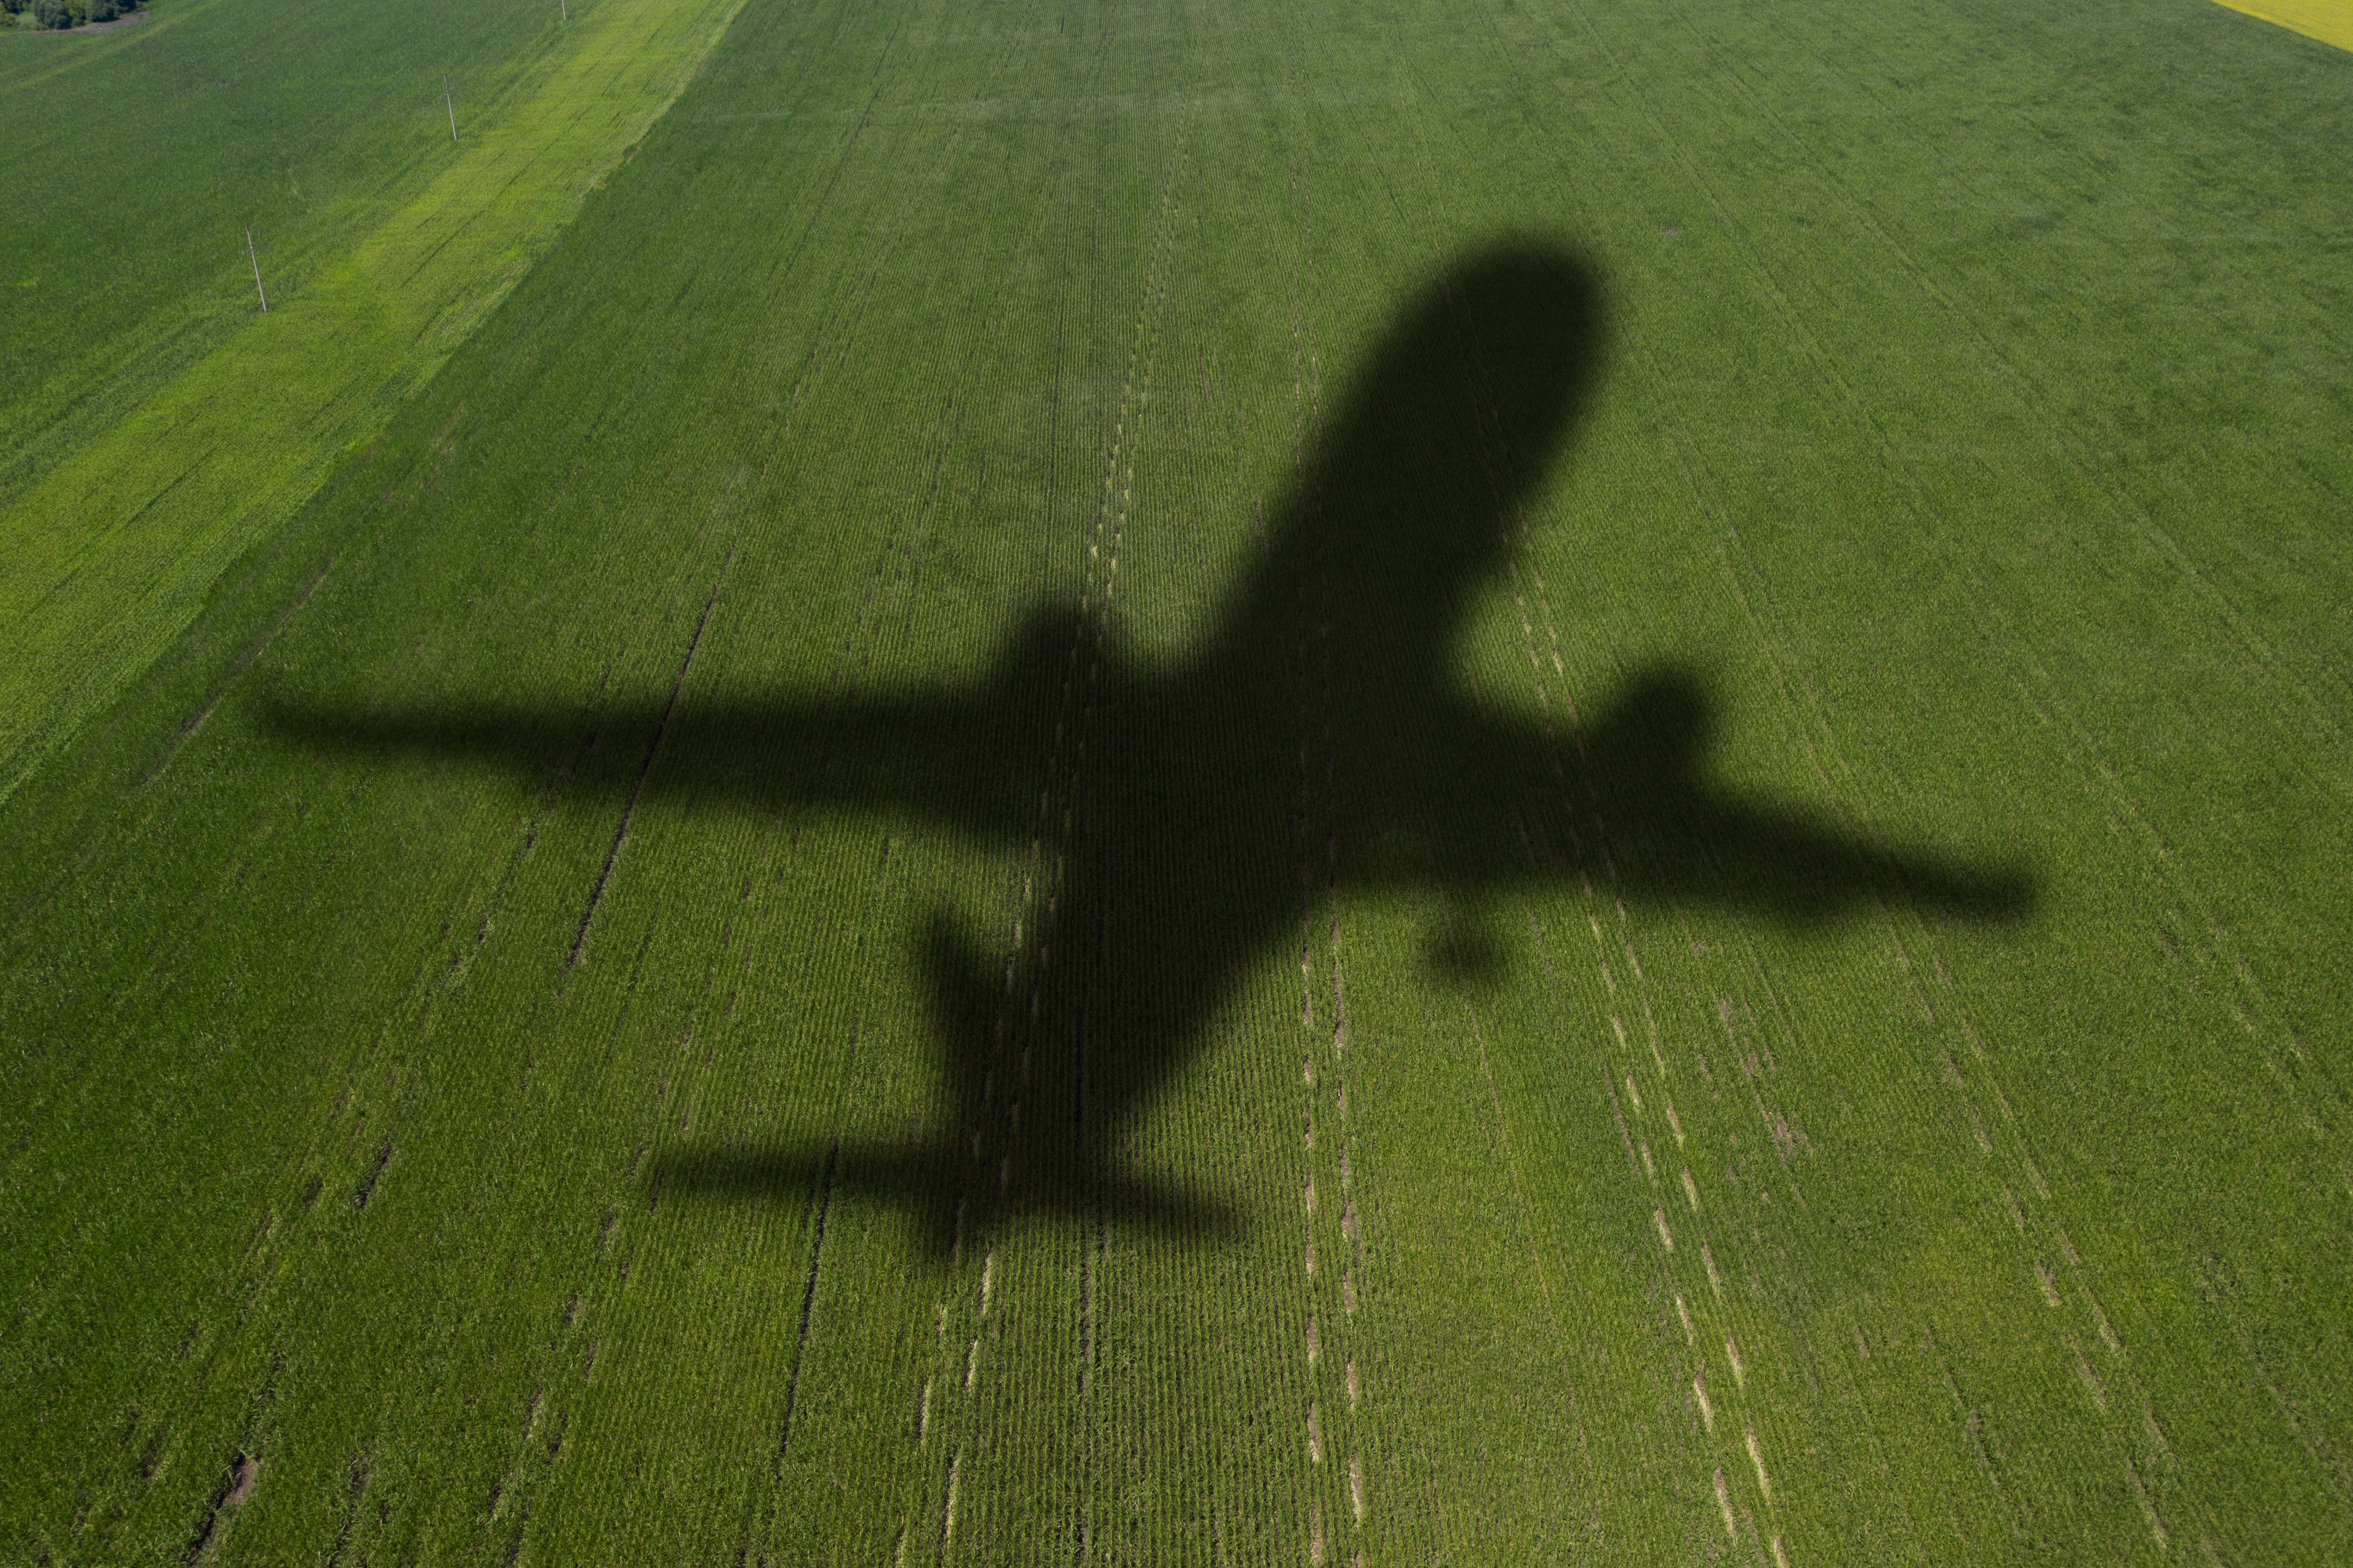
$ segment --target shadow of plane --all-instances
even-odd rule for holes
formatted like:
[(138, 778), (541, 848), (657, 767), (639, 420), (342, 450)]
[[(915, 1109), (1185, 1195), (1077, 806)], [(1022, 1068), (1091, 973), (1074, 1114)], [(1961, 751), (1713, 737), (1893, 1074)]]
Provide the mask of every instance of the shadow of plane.
[(1707, 776), (1712, 704), (1694, 673), (1671, 665), (1638, 675), (1597, 715), (1559, 727), (1527, 713), (1493, 712), (1457, 673), (1455, 654), (1468, 608), (1504, 570), (1519, 511), (1565, 438), (1602, 358), (1603, 310), (1597, 277), (1575, 256), (1542, 244), (1504, 244), (1465, 258), (1411, 304), (1312, 449), (1301, 485), (1264, 535), (1255, 565), (1229, 589), (1210, 635), (1176, 663), (1147, 663), (1123, 648), (1096, 571), (1088, 603), (1039, 607), (977, 680), (937, 682), (846, 702), (804, 694), (586, 713), (452, 703), (391, 714), (277, 704), (269, 720), (281, 733), (334, 752), (470, 756), (543, 777), (578, 753), (590, 731), (651, 734), (639, 795), (885, 814), (925, 820), (1010, 847), (1039, 841), (1058, 865), (1011, 963), (983, 954), (944, 912), (933, 916), (923, 951), (954, 1120), (929, 1146), (669, 1150), (659, 1178), (670, 1191), (782, 1196), (846, 1184), (911, 1207), (951, 1252), (966, 1224), (1028, 1209), (1096, 1214), (1198, 1235), (1236, 1223), (1225, 1205), (1120, 1168), (1121, 1131), (1203, 1046), (1212, 1016), (1247, 966), (1301, 932), (1303, 910), (1324, 890), (1440, 886), (1454, 895), (1583, 878), (1628, 902), (1726, 905), (1813, 927), (1876, 900), (1975, 920), (2018, 918), (2033, 900), (2027, 875), (1871, 844), (1801, 810), (1744, 798)]

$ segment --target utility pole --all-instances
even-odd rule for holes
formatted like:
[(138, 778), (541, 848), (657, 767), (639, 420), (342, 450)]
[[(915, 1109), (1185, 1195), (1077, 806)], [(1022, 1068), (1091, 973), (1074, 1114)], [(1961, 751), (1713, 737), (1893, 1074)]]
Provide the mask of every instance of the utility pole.
[(568, 25), (568, 5), (567, 0), (559, 0), (560, 10), (563, 21)]
[(248, 243), (249, 260), (252, 264), (261, 311), (266, 314), (269, 309), (258, 262), (258, 253), (255, 248), (250, 226), (247, 226), (246, 231)]
[(445, 73), (445, 106), (448, 110), (450, 129), (453, 144), (459, 140), (457, 128), (454, 116), (454, 102), (450, 91), (449, 79)]

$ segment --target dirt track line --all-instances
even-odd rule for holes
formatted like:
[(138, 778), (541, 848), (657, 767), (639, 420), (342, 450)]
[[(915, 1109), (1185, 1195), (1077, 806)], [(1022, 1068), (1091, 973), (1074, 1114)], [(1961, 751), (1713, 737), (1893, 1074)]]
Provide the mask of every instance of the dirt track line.
[[(1929, 932), (1919, 933), (1940, 992), (1933, 1000), (1923, 993), (1921, 976), (1894, 920), (1888, 921), (1891, 943), (1907, 991), (1925, 1016), (1943, 1019), (1967, 1044), (1970, 1066), (1965, 1074), (1948, 1051), (1940, 1051), (1941, 1081), (1962, 1111), (1979, 1150), (2024, 1180), (2037, 1201), (2028, 1205), (2009, 1182), (1997, 1182), (2003, 1213), (2010, 1220), (2037, 1299), (2058, 1316), (2049, 1329), (2068, 1353), (2112, 1460), (2123, 1469), (2156, 1539), (2169, 1540), (2170, 1532), (2141, 1483), (2142, 1468), (2155, 1462), (2171, 1466), (2174, 1458), (2149, 1397), (2094, 1288), (2094, 1274), (2059, 1215), (2057, 1194), (2031, 1152), (2031, 1139), (2001, 1087), (1997, 1068)], [(2075, 1328), (2087, 1321), (2108, 1354), (2105, 1377), (2086, 1355)], [(1993, 1100), (2000, 1118), (1991, 1130), (1974, 1102), (1979, 1094)], [(2183, 1503), (2201, 1519), (2210, 1519), (2202, 1504), (2187, 1498)], [(2055, 1251), (2064, 1263), (2051, 1264), (2047, 1251)]]
[[(1173, 160), (1156, 251), (1142, 300), (1094, 519), (1088, 531), (1081, 628), (1071, 648), (1056, 729), (1046, 757), (1047, 787), (1040, 795), (1039, 825), (1006, 966), (1006, 985), (992, 1030), (990, 1086), (1006, 1065), (1008, 1028), (1027, 1032), (1036, 1026), (1048, 952), (1042, 940), (1033, 956), (1022, 939), (1041, 913), (1052, 910), (1060, 896), (1072, 837), (1083, 829), (1074, 813), (1111, 615), (1111, 602), (1133, 500), (1134, 452), (1145, 402), (1158, 320), (1166, 304), (1175, 232)], [(972, 1333), (960, 1374), (966, 1409), (943, 1506), (939, 1541), (943, 1559), (952, 1546), (961, 1468), (981, 1434), (976, 1425), (983, 1330), (995, 1297), (996, 1245), (987, 1245)], [(1108, 1249), (1108, 1221), (1099, 1215), (1095, 1242), (1085, 1254), (1079, 1399), (1082, 1429), (1092, 1404), (1102, 1258)], [(1030, 1047), (1025, 1037), (1018, 1078), (997, 1152), (996, 1194), (1008, 1194), (1019, 1137), (1019, 1109), (1030, 1069)], [(1082, 1500), (1075, 1531), (1082, 1563), (1091, 1555), (1090, 1502)], [(959, 1199), (956, 1256), (960, 1256), (965, 1208), (976, 1189), (968, 1167)], [(1081, 1493), (1092, 1497), (1092, 1435), (1082, 1441)], [(974, 1162), (990, 1146), (986, 1125), (969, 1129)], [(1015, 1011), (1015, 990), (1027, 973), (1026, 1020)], [(984, 1242), (993, 1234), (987, 1202), (976, 1223)], [(1082, 1085), (1086, 1016), (1081, 1007)], [(1057, 832), (1052, 806), (1063, 803)]]
[[(797, 1403), (798, 1387), (806, 1361), (819, 1280), (820, 1267), (839, 1164), (839, 1142), (837, 1137), (830, 1145), (819, 1188), (815, 1197), (813, 1228), (809, 1262), (797, 1334), (792, 1366), (787, 1377), (778, 1446), (773, 1469), (779, 1475), (788, 1450)], [(925, 1390), (925, 1410), (927, 1415), (929, 1386)]]
[(652, 772), (684, 683), (721, 590), (733, 552), (732, 547), (700, 615), (687, 649), (680, 663), (672, 686), (597, 878), (582, 915), (567, 963), (577, 968), (585, 962), (585, 950), (593, 920), (619, 858), (646, 784)]

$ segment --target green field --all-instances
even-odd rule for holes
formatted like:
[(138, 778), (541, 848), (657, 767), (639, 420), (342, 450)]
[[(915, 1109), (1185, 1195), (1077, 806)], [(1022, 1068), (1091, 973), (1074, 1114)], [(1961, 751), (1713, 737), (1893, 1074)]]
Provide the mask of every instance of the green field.
[[(0, 796), (4, 796), (185, 630), (227, 563), (282, 525), (482, 321), (682, 86), (740, 0), (588, 0), (575, 23), (524, 28), (501, 79), (478, 67), (460, 139), (453, 91), (419, 122), (433, 84), (405, 30), (431, 21), (424, 12), (388, 16), (357, 43), (328, 28), (240, 37), (236, 23), (279, 24), (248, 9), (167, 8), (132, 47), (81, 57), (82, 38), (30, 42), (9, 108), (43, 159), (56, 160), (55, 188), (12, 208), (6, 240), (28, 258), (12, 329), (23, 392), (0, 406), (13, 449), (0, 463), (0, 604), (20, 655), (0, 677)], [(124, 98), (136, 107), (115, 123), (135, 203), (83, 163), (79, 130)], [(399, 60), (374, 77), (355, 67), (371, 43)], [(217, 123), (216, 99), (230, 101), (237, 134)], [(122, 258), (121, 271), (87, 267), (90, 255)], [(192, 78), (199, 65), (244, 79)], [(278, 309), (256, 323), (271, 288)]]
[[(2212, 4), (1233, 0), (580, 0), (570, 19), (441, 6), (295, 16), (243, 0), (159, 0), (135, 26), (75, 37), (3, 32), (0, 699), (0, 1562), (703, 1563), (2326, 1563), (2353, 1558), (2353, 55)], [(286, 280), (250, 310), (243, 225)], [(76, 163), (74, 126), (106, 115), (116, 154)]]

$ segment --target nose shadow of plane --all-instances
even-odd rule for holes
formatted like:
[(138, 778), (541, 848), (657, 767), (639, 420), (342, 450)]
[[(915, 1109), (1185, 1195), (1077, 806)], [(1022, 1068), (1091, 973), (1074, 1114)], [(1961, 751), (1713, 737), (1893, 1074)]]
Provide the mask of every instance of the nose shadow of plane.
[(765, 812), (805, 807), (922, 820), (1009, 848), (1042, 842), (1058, 869), (1037, 892), (1023, 948), (1008, 963), (935, 913), (921, 947), (948, 1102), (944, 1126), (913, 1144), (673, 1145), (651, 1176), (659, 1194), (828, 1202), (844, 1189), (906, 1208), (946, 1257), (970, 1230), (1033, 1212), (1114, 1220), (1184, 1237), (1230, 1235), (1243, 1221), (1229, 1200), (1140, 1176), (1122, 1162), (1124, 1132), (1207, 1044), (1215, 1015), (1246, 969), (1297, 933), (1311, 897), (1437, 886), (1454, 898), (1580, 883), (1632, 904), (1719, 906), (1817, 931), (1876, 903), (1975, 921), (2019, 921), (2033, 909), (2036, 884), (2026, 871), (1864, 840), (1807, 811), (1728, 792), (1706, 770), (1715, 704), (1694, 669), (1669, 663), (1636, 674), (1600, 711), (1565, 722), (1490, 708), (1459, 676), (1455, 659), (1467, 610), (1505, 569), (1523, 506), (1573, 427), (1603, 359), (1605, 312), (1597, 273), (1553, 244), (1510, 241), (1463, 257), (1409, 304), (1314, 443), (1299, 486), (1265, 529), (1254, 564), (1229, 587), (1210, 634), (1176, 661), (1145, 662), (1124, 647), (1100, 577), (1082, 602), (1041, 605), (977, 679), (934, 682), (842, 701), (811, 694), (578, 711), (452, 702), (395, 712), (275, 701), (266, 718), (280, 735), (327, 752), (468, 757), (543, 780), (604, 734), (646, 740), (628, 806), (673, 795)]

